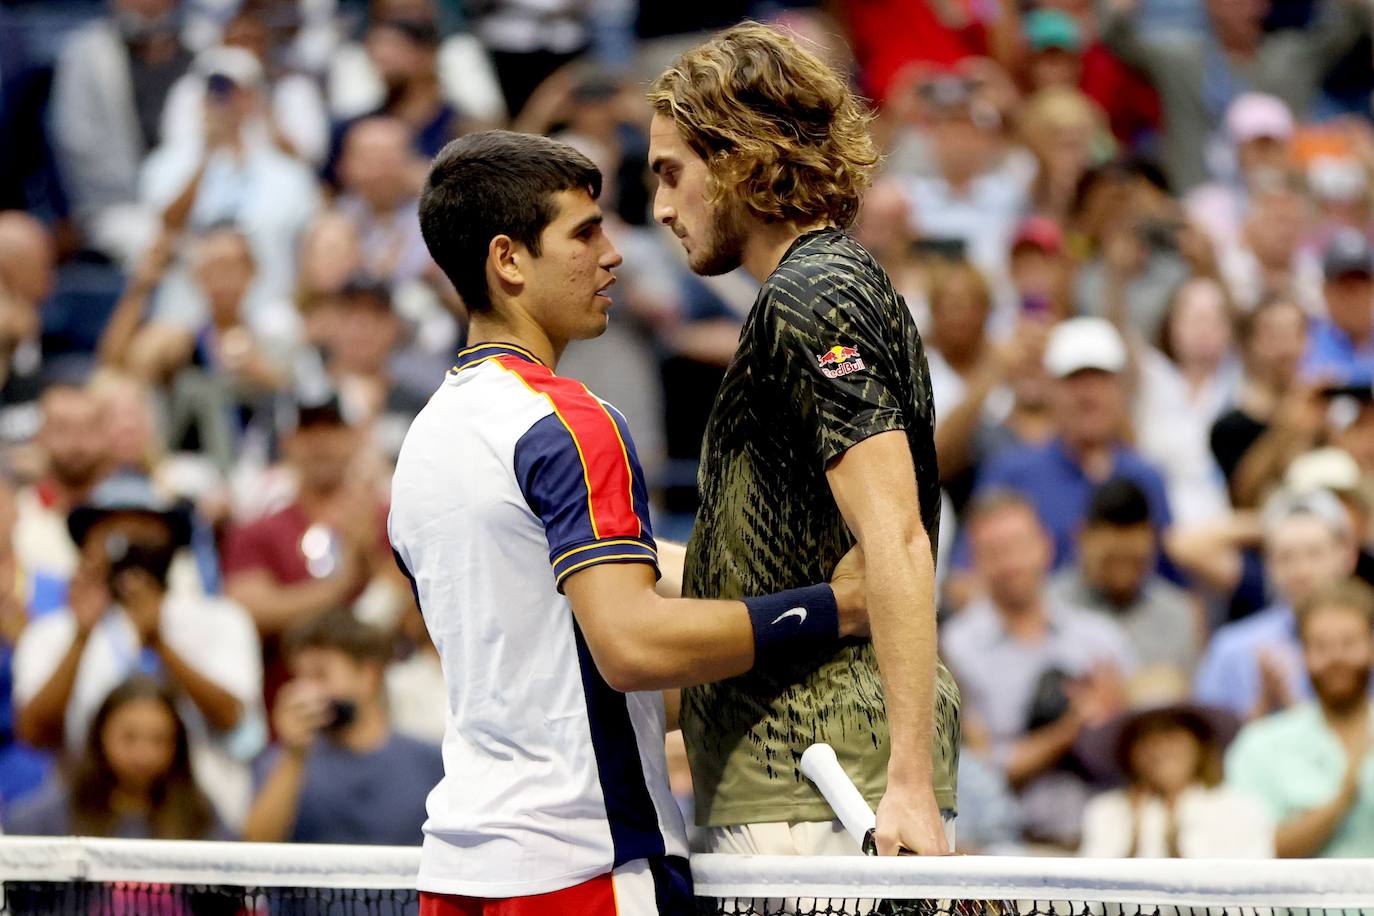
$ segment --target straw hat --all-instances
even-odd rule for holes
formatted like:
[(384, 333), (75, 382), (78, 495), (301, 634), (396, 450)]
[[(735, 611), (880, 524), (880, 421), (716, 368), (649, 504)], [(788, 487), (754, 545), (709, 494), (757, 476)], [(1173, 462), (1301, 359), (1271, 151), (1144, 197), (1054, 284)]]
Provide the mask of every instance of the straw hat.
[(1124, 783), (1128, 780), (1130, 747), (1145, 725), (1164, 720), (1180, 724), (1193, 732), (1204, 745), (1214, 745), (1220, 750), (1225, 748), (1235, 736), (1242, 724), (1237, 717), (1225, 710), (1196, 703), (1190, 700), (1187, 679), (1176, 669), (1160, 666), (1142, 670), (1128, 680), (1126, 687), (1130, 709), (1102, 726), (1084, 731), (1074, 746), (1076, 756), (1095, 778), (1106, 783)]

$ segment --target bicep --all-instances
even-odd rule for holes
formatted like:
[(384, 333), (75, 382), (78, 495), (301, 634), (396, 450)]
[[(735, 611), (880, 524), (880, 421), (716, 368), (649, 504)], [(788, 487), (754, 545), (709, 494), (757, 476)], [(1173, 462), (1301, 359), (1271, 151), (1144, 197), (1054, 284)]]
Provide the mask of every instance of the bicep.
[(649, 562), (601, 562), (571, 573), (563, 582), (564, 591), (571, 605), (576, 622), (598, 666), (604, 670), (607, 663), (619, 658), (638, 628), (646, 624), (644, 617), (654, 594), (656, 570)]
[(868, 548), (894, 538), (908, 544), (925, 533), (920, 513), (915, 471), (905, 431), (894, 430), (877, 434), (852, 446), (830, 465), (826, 473), (828, 483), (842, 516), (859, 542)]

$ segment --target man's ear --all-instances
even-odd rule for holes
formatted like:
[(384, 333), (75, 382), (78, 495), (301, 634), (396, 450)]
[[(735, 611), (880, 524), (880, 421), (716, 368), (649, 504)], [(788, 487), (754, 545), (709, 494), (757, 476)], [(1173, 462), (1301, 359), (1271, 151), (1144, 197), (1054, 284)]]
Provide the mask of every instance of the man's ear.
[(496, 235), (489, 244), (488, 255), (488, 267), (496, 273), (496, 278), (502, 283), (513, 286), (523, 286), (524, 280), (519, 259), (517, 255), (524, 252), (524, 248), (506, 235)]

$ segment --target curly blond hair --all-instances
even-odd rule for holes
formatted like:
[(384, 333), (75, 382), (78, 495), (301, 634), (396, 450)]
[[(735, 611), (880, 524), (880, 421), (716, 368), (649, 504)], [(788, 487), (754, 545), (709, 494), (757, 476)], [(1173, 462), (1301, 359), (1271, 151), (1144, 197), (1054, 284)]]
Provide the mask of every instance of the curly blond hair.
[(651, 84), (647, 97), (656, 112), (672, 120), (690, 147), (707, 162), (713, 181), (713, 203), (720, 204), (728, 193), (735, 193), (748, 211), (765, 220), (810, 223), (824, 218), (846, 228), (853, 223), (880, 157), (868, 130), (872, 116), (836, 72), (786, 34), (757, 23), (743, 23), (690, 50)]

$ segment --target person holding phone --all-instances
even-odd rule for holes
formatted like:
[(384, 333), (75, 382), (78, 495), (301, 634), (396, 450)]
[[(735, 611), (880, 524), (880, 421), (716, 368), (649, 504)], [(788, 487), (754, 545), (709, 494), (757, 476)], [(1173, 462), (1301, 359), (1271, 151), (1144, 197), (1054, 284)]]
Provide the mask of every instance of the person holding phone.
[(279, 741), (260, 763), (258, 792), (242, 833), (247, 841), (416, 845), (421, 838), (426, 796), (443, 774), (442, 758), (438, 747), (394, 732), (385, 701), (385, 671), (393, 653), (387, 636), (342, 610), (315, 618), (289, 633), (286, 653), (293, 678), (279, 690), (271, 719)]

